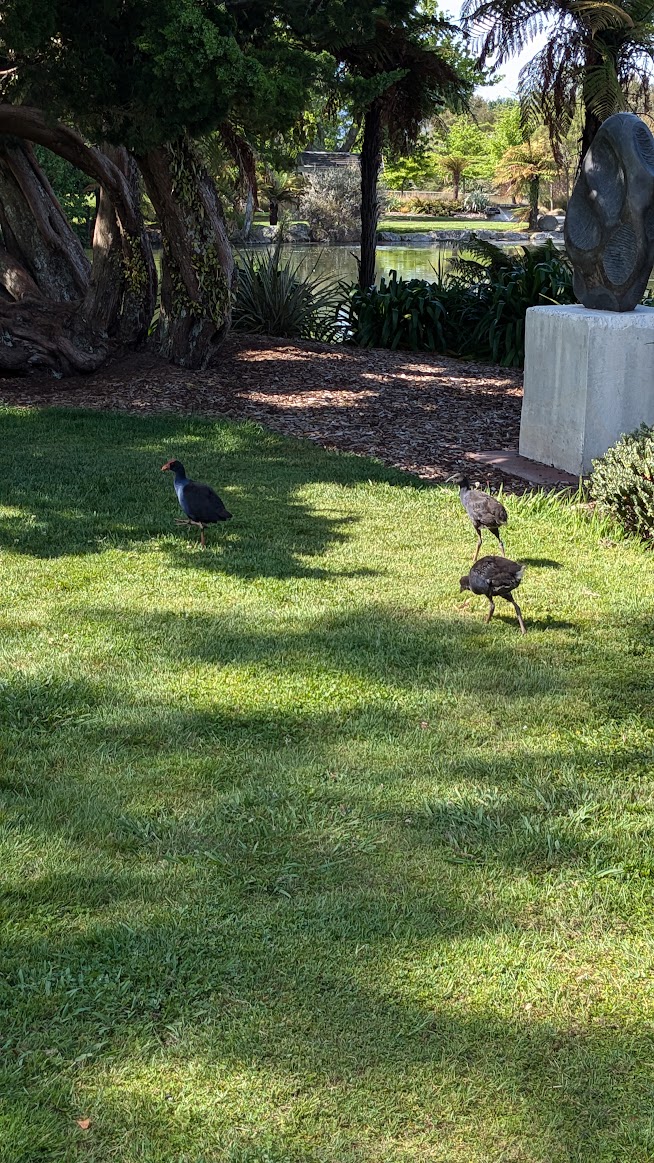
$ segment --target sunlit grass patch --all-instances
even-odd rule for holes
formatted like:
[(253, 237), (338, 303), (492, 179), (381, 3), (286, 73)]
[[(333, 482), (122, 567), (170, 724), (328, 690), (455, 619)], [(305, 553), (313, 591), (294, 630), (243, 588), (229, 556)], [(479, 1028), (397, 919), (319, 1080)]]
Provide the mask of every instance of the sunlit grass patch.
[[(431, 487), (366, 459), (333, 454), (247, 426), (183, 419), (9, 410), (0, 412), (4, 464), (0, 484), (0, 786), (3, 947), (0, 968), (0, 1161), (47, 1159), (168, 1163), (483, 1163), (503, 1159), (524, 1163), (648, 1163), (654, 1155), (651, 1103), (654, 625), (651, 556), (635, 542), (620, 540), (575, 499), (508, 498), (507, 552), (528, 565), (519, 596), (529, 631), (523, 639), (508, 605), (485, 627), (481, 598), (463, 608), (458, 582), (473, 557), (475, 537), (453, 488)], [(193, 533), (176, 527), (177, 499), (161, 464), (173, 456), (218, 489), (235, 520), (211, 531), (203, 554)]]

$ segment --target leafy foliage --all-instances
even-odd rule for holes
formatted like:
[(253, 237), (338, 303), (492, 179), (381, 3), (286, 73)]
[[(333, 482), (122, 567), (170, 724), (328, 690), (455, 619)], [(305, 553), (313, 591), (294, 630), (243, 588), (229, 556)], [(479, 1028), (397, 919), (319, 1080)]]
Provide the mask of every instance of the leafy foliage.
[[(550, 242), (541, 247), (535, 248), (522, 247), (520, 256), (507, 256), (505, 263), (493, 255), (484, 272), (485, 281), (477, 290), (480, 309), (480, 316), (468, 342), (468, 352), (476, 358), (486, 359), (504, 366), (521, 366), (524, 360), (525, 319), (528, 308), (546, 303), (573, 303), (575, 299), (572, 287), (572, 271), (566, 259), (558, 253)], [(476, 245), (483, 252), (490, 244)]]
[(278, 337), (332, 341), (342, 334), (343, 325), (339, 318), (343, 300), (343, 294), (337, 281), (312, 274), (302, 276), (299, 271), (299, 263), (292, 265), (291, 261), (282, 261), (281, 247), (279, 243), (274, 249), (254, 254), (243, 253), (239, 256), (237, 289), (233, 309), (233, 325), (238, 330)]
[(501, 190), (514, 194), (518, 192), (528, 194), (529, 200), (528, 224), (531, 230), (536, 229), (537, 223), (541, 180), (552, 180), (556, 173), (556, 164), (547, 141), (529, 138), (519, 145), (510, 147), (502, 157), (495, 171)]
[(259, 189), (268, 203), (270, 225), (277, 225), (280, 206), (290, 206), (299, 202), (307, 186), (307, 180), (297, 172), (286, 172), (278, 171), (269, 168), (266, 173), (265, 180)]
[(416, 195), (406, 200), (405, 205), (408, 212), (436, 216), (455, 216), (460, 213), (463, 208), (463, 203), (459, 200), (438, 198), (428, 195)]
[(547, 302), (574, 303), (571, 268), (550, 242), (539, 248), (522, 248), (518, 255), (509, 254), (487, 242), (478, 240), (470, 245), (471, 257), (456, 259), (449, 274), (440, 273), (434, 282), (398, 278), (396, 272), (368, 291), (352, 291), (350, 297), (350, 324), (353, 340), (360, 345), (435, 351), (512, 366), (520, 366), (524, 360), (525, 315), (528, 308)]
[(40, 0), (26, 5), (24, 0), (5, 0), (0, 27), (0, 56), (9, 66), (19, 59), (20, 66), (0, 73), (3, 96), (10, 101), (42, 107), (51, 115), (72, 121), (93, 142), (111, 141), (141, 153), (186, 134), (196, 137), (211, 133), (228, 118), (252, 141), (269, 140), (281, 133), (292, 134), (304, 115), (314, 88), (334, 80), (335, 60), (327, 53), (335, 42), (364, 43), (376, 36), (376, 21), (366, 0), (353, 0), (346, 10), (340, 0), (326, 0), (319, 11), (291, 0), (276, 2), (273, 15), (264, 0), (249, 0), (248, 4), (200, 3), (196, 0), (133, 0), (117, 7), (102, 0), (88, 0), (83, 5), (64, 0)]
[(630, 108), (641, 113), (649, 111), (653, 70), (654, 0), (477, 0), (465, 0), (462, 11), (467, 27), (476, 34), (481, 63), (491, 58), (499, 65), (523, 50), (547, 28), (548, 36), (545, 44), (521, 70), (519, 85), (523, 122), (528, 127), (544, 121), (556, 150), (571, 126), (578, 104), (583, 108), (585, 121), (581, 152), (586, 150), (600, 123), (613, 113)]
[(308, 181), (300, 202), (300, 214), (308, 222), (314, 237), (320, 240), (346, 240), (360, 225), (360, 190), (359, 171), (356, 166), (338, 166), (313, 174)]
[(387, 281), (383, 276), (378, 285), (365, 290), (358, 287), (352, 289), (350, 300), (350, 318), (355, 343), (363, 347), (404, 348), (415, 350), (442, 351), (446, 348), (442, 323), (445, 310), (436, 285), (420, 279), (405, 280), (392, 270)]
[(599, 459), (594, 461), (590, 487), (591, 495), (601, 509), (613, 516), (626, 533), (634, 534), (647, 541), (654, 541), (654, 428), (643, 424), (637, 430), (625, 435)]
[(95, 200), (93, 194), (93, 186), (88, 176), (77, 169), (67, 161), (43, 147), (35, 146), (35, 152), (40, 165), (51, 184), (57, 198), (73, 229), (85, 246), (89, 246), (91, 241), (90, 235), (95, 211)]
[(477, 189), (469, 191), (464, 200), (463, 206), (465, 211), (479, 213), (487, 209), (490, 204), (490, 200), (487, 194), (481, 189)]
[(405, 191), (407, 188), (424, 186), (425, 183), (433, 179), (436, 169), (434, 153), (429, 147), (429, 139), (422, 133), (411, 150), (410, 156), (392, 156), (385, 159), (383, 175), (385, 184), (389, 189)]

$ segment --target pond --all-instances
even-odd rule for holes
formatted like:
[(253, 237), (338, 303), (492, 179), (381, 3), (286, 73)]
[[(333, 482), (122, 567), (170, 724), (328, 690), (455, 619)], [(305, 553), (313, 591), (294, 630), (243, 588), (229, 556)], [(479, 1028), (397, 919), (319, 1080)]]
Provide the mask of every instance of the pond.
[[(454, 254), (466, 251), (464, 246), (458, 248), (449, 243), (418, 247), (388, 246), (377, 246), (376, 276), (378, 280), (392, 269), (405, 278), (435, 279), (440, 265), (441, 269), (448, 265)], [(300, 273), (305, 276), (313, 270), (317, 274), (331, 277), (351, 283), (357, 280), (357, 265), (355, 256), (359, 253), (356, 246), (306, 246), (290, 244), (282, 247), (282, 257), (298, 265)], [(261, 252), (265, 247), (250, 248), (255, 253)]]

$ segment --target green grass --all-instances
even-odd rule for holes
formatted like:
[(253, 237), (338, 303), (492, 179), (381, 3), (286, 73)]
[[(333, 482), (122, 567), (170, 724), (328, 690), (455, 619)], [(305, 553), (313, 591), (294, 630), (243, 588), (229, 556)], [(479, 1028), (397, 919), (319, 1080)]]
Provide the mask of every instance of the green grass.
[[(508, 552), (529, 563), (520, 598), (530, 632), (522, 639), (508, 607), (487, 627), (481, 598), (462, 609), (457, 579), (470, 562), (475, 539), (452, 488), (429, 487), (365, 459), (334, 455), (248, 427), (180, 418), (0, 410), (3, 468), (0, 486), (0, 780), (3, 944), (0, 985), (0, 1158), (5, 1163), (51, 1160), (135, 1163), (648, 1163), (654, 1158), (652, 871), (654, 719), (654, 588), (651, 557), (633, 542), (602, 543), (607, 532), (576, 509), (541, 497), (509, 500)], [(218, 487), (235, 520), (212, 532), (204, 555), (191, 532), (177, 528), (172, 481), (158, 469), (173, 454)]]
[(401, 234), (438, 231), (479, 230), (505, 231), (510, 232), (527, 230), (525, 224), (517, 221), (502, 221), (495, 218), (485, 220), (481, 219), (460, 219), (422, 215), (394, 214), (382, 218), (379, 224), (379, 230)]

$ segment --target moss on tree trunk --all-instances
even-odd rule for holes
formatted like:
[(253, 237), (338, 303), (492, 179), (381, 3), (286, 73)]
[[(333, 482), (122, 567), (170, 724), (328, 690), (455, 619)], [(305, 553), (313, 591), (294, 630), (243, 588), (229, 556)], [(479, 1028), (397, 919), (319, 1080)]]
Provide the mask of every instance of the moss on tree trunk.
[(232, 252), (215, 184), (189, 142), (184, 138), (149, 152), (138, 159), (148, 194), (156, 211), (162, 232), (163, 257), (160, 314), (153, 342), (157, 350), (170, 361), (191, 368), (206, 368), (218, 361), (219, 351), (231, 319), (231, 292), (234, 269)]

